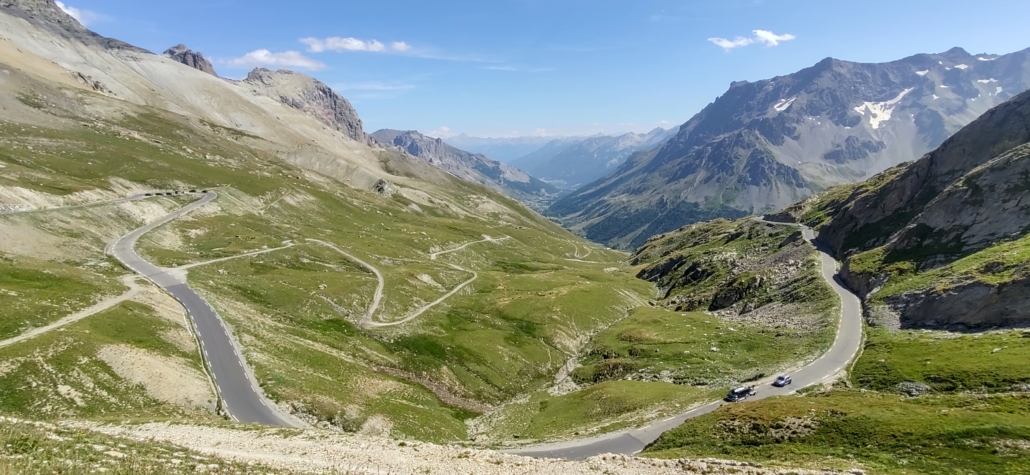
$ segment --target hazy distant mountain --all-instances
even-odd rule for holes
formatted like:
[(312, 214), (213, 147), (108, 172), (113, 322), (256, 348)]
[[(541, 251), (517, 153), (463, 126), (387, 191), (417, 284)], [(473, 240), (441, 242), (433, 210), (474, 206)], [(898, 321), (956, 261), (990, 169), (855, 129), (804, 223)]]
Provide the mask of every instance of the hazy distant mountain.
[(613, 171), (635, 152), (654, 148), (674, 135), (676, 131), (657, 128), (646, 134), (629, 133), (618, 136), (609, 136), (601, 135), (575, 140), (564, 139), (552, 141), (540, 150), (511, 162), (512, 165), (524, 170), (536, 177), (552, 182), (561, 182), (572, 189), (594, 181)]
[(526, 155), (517, 158), (509, 162), (514, 166), (526, 170), (537, 167), (542, 165), (574, 144), (584, 139), (583, 138), (556, 138), (548, 142), (543, 146)]
[(553, 136), (546, 136), (542, 137), (534, 136), (500, 138), (488, 137), (472, 137), (465, 134), (444, 139), (445, 142), (457, 148), (485, 155), (495, 160), (507, 163), (524, 156), (539, 149), (549, 142), (557, 138)]
[(394, 146), (413, 156), (436, 166), (460, 178), (494, 188), (518, 199), (532, 203), (559, 192), (556, 187), (535, 178), (511, 166), (492, 160), (481, 154), (474, 154), (454, 147), (437, 138), (428, 137), (416, 131), (403, 131), (384, 129), (372, 133), (371, 137), (381, 144)]
[(1030, 87), (1030, 49), (1006, 55), (972, 55), (957, 47), (942, 54), (920, 54), (889, 63), (861, 64), (828, 58), (797, 73), (756, 82), (734, 82), (728, 91), (682, 126), (676, 135), (659, 148), (637, 153), (611, 174), (554, 203), (548, 211), (571, 228), (596, 241), (625, 248), (640, 246), (648, 237), (715, 216), (731, 217), (778, 209), (832, 185), (859, 181), (898, 163), (917, 159), (984, 112)]

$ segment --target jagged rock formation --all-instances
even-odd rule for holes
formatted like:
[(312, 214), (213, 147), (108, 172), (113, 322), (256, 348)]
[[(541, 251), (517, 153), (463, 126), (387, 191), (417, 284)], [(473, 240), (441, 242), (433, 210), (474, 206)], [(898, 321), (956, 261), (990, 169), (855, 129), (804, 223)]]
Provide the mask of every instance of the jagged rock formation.
[(1026, 92), (984, 114), (923, 158), (911, 164), (885, 173), (870, 183), (843, 189), (845, 198), (829, 202), (816, 199), (795, 208), (803, 215), (828, 215), (819, 237), (846, 262), (842, 274), (847, 284), (865, 298), (869, 318), (876, 323), (895, 327), (976, 328), (1019, 325), (1030, 322), (1030, 236), (1030, 92)]
[(165, 51), (163, 55), (178, 62), (211, 75), (218, 76), (212, 64), (199, 52), (195, 52), (184, 45), (180, 44)]
[(559, 191), (553, 186), (539, 180), (514, 167), (492, 160), (481, 154), (474, 154), (453, 147), (442, 140), (429, 137), (415, 131), (403, 131), (384, 129), (372, 133), (372, 138), (381, 144), (396, 147), (413, 156), (436, 166), (460, 178), (494, 188), (518, 199), (530, 201), (555, 194)]
[[(678, 134), (656, 150), (636, 153), (612, 174), (553, 204), (548, 212), (573, 229), (594, 240), (623, 247), (637, 247), (649, 237), (709, 217), (701, 212), (683, 213), (682, 202), (732, 218), (737, 213), (774, 211), (833, 185), (859, 181), (899, 163), (916, 159), (984, 112), (1030, 87), (1030, 49), (1006, 55), (971, 55), (958, 47), (942, 54), (923, 54), (884, 64), (858, 64), (829, 58), (797, 73), (762, 81), (733, 83), (728, 91), (680, 128)], [(665, 209), (646, 220), (626, 218), (659, 207)]]
[(273, 71), (263, 68), (256, 68), (240, 83), (251, 88), (256, 92), (271, 98), (281, 103), (299, 110), (317, 119), (329, 127), (345, 134), (352, 139), (360, 143), (370, 143), (367, 135), (363, 130), (361, 119), (349, 101), (338, 94), (325, 84), (304, 74), (286, 70)]
[(635, 152), (654, 148), (675, 134), (675, 130), (657, 128), (645, 134), (629, 133), (617, 136), (600, 135), (577, 140), (559, 139), (554, 140), (538, 151), (511, 162), (511, 165), (525, 170), (529, 173), (544, 180), (563, 183), (565, 187), (576, 188), (596, 180), (613, 171)]
[(89, 45), (96, 45), (107, 49), (131, 51), (141, 53), (150, 53), (144, 49), (134, 46), (118, 40), (104, 37), (93, 32), (84, 27), (81, 23), (60, 9), (53, 0), (0, 0), (0, 11), (15, 17), (22, 18), (37, 26), (63, 38), (74, 40)]

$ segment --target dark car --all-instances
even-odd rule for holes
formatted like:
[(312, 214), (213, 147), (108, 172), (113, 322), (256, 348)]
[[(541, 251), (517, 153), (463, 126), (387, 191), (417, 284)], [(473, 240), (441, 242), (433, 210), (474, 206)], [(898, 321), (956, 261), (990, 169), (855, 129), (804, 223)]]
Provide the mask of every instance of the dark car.
[(725, 398), (726, 402), (735, 402), (740, 401), (757, 394), (753, 387), (748, 386), (744, 386), (731, 390)]
[(781, 375), (773, 382), (773, 386), (780, 387), (784, 387), (788, 385), (792, 384), (792, 378), (788, 375)]

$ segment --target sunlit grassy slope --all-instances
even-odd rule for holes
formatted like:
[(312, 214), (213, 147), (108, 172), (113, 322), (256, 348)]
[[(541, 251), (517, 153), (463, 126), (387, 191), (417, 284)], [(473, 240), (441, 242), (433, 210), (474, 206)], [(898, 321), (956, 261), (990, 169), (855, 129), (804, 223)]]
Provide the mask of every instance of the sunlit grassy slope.
[[(863, 355), (855, 365), (851, 379), (855, 388), (808, 392), (804, 397), (787, 397), (725, 407), (712, 414), (697, 418), (670, 432), (647, 450), (651, 457), (716, 456), (760, 462), (847, 469), (861, 467), (876, 473), (932, 474), (945, 473), (1006, 474), (1028, 473), (1030, 462), (1030, 398), (1026, 386), (1030, 379), (1030, 367), (1025, 364), (1030, 341), (1020, 330), (970, 335), (912, 331), (891, 333), (878, 328), (871, 332)], [(924, 385), (926, 393), (917, 397), (906, 396), (899, 383)]]
[[(548, 386), (559, 369), (584, 346), (589, 334), (622, 318), (653, 295), (652, 285), (634, 278), (623, 265), (623, 255), (584, 242), (507, 197), (438, 172), (430, 172), (392, 153), (379, 153), (392, 193), (381, 194), (356, 188), (281, 160), (278, 149), (257, 137), (153, 109), (131, 107), (99, 96), (52, 98), (65, 93), (39, 83), (21, 97), (27, 113), (16, 122), (0, 121), (0, 190), (54, 205), (106, 200), (149, 189), (216, 189), (217, 201), (142, 238), (140, 252), (163, 267), (191, 264), (292, 244), (283, 250), (191, 268), (188, 279), (220, 312), (231, 326), (264, 390), (277, 403), (314, 424), (331, 424), (346, 430), (441, 441), (467, 438), (465, 420), (521, 394)], [(119, 235), (183, 203), (164, 196), (140, 202), (82, 209), (0, 216), (0, 226), (16, 240), (4, 243), (0, 285), (15, 304), (3, 310), (1, 331), (7, 336), (42, 325), (123, 290), (118, 278), (126, 273), (104, 256), (103, 249)], [(109, 321), (125, 309), (119, 307), (67, 328), (5, 350), (27, 357), (76, 335), (77, 343), (59, 347), (68, 359), (95, 346), (146, 344), (101, 340), (101, 333), (72, 330)], [(28, 363), (3, 374), (19, 387), (3, 409), (26, 416), (55, 417), (61, 414), (101, 417), (94, 409), (75, 409), (47, 413), (35, 401), (55, 396), (63, 382), (50, 381), (46, 392), (28, 385)], [(398, 322), (473, 278), (463, 289), (405, 324), (375, 329), (361, 324), (378, 282), (374, 275), (350, 258), (310, 239), (326, 242), (376, 267), (385, 277), (385, 296), (372, 318), (380, 322)], [(121, 113), (84, 119), (87, 102), (119, 108)], [(149, 410), (143, 402), (139, 414), (180, 414), (180, 409)], [(430, 253), (471, 243), (467, 248), (430, 259)], [(75, 372), (73, 367), (53, 366), (54, 373)], [(54, 285), (35, 285), (44, 277)], [(498, 241), (480, 243), (487, 235)], [(122, 375), (109, 375), (121, 385)]]

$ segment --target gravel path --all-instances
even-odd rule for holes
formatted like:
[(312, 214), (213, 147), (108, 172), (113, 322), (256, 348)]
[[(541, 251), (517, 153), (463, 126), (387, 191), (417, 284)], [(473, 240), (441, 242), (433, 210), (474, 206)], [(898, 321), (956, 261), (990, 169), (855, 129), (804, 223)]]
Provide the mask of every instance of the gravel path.
[(75, 313), (48, 325), (32, 329), (20, 335), (1, 341), (0, 342), (0, 348), (7, 347), (36, 337), (59, 328), (64, 327), (111, 308), (121, 303), (132, 299), (138, 295), (143, 289), (136, 281), (136, 276), (132, 275), (127, 275), (122, 278), (124, 284), (129, 287), (129, 290), (119, 296), (110, 298), (103, 300), (88, 308)]

